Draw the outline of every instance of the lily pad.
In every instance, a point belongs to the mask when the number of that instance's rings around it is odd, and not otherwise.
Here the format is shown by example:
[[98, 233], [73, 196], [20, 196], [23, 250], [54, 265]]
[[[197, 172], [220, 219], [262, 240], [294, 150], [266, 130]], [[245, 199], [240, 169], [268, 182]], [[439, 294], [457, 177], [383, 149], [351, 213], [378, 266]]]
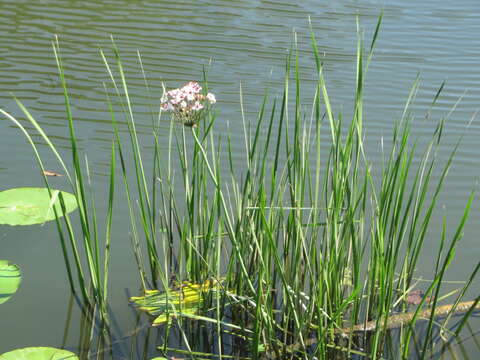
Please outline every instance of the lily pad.
[[28, 348], [17, 349], [0, 355], [0, 360], [68, 360], [79, 360], [77, 355], [69, 351], [48, 347], [26, 347]]
[[11, 264], [5, 260], [0, 260], [0, 304], [6, 302], [17, 290], [20, 284], [21, 280], [21, 274], [20, 269], [16, 264]]
[[62, 216], [63, 214], [59, 197], [62, 195], [67, 214], [77, 208], [77, 202], [75, 196], [67, 192], [51, 189], [51, 198], [47, 188], [16, 188], [3, 191], [0, 192], [0, 224], [15, 225], [28, 225], [44, 223], [55, 219], [54, 207], [57, 211], [58, 216]]

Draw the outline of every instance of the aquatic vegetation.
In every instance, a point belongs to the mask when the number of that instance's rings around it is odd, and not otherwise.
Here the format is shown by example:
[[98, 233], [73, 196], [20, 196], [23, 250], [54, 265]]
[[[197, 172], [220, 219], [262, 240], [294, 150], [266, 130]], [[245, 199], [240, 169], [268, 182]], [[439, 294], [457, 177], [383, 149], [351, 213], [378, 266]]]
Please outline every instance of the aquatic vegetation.
[[146, 290], [144, 296], [135, 297], [131, 297], [130, 301], [137, 306], [139, 310], [147, 312], [150, 315], [155, 317], [152, 324], [155, 326], [171, 323], [173, 318], [182, 317], [204, 320], [205, 318], [196, 317], [197, 313], [204, 308], [204, 303], [207, 297], [215, 299], [220, 296], [229, 294], [221, 285], [217, 280], [207, 280], [202, 283], [198, 284], [186, 281], [183, 282], [165, 292], [161, 292], [157, 290]]
[[20, 269], [16, 264], [12, 264], [8, 261], [4, 260], [0, 260], [0, 305], [8, 300], [9, 300], [18, 289], [20, 285], [21, 281], [21, 273]]
[[71, 194], [66, 192], [52, 189], [27, 187], [25, 188], [17, 188], [5, 190], [0, 192], [0, 224], [15, 225], [31, 225], [44, 223], [55, 219], [73, 211], [78, 207], [75, 197]]
[[[108, 266], [110, 254], [110, 238], [113, 209], [115, 169], [115, 153], [112, 145], [110, 181], [108, 193], [109, 197], [105, 228], [105, 238], [103, 259], [100, 254], [99, 232], [95, 204], [95, 198], [89, 186], [90, 175], [87, 161], [85, 169], [81, 164], [67, 87], [58, 41], [58, 38], [53, 44], [53, 50], [59, 73], [60, 82], [64, 95], [66, 116], [68, 127], [73, 170], [71, 171], [55, 146], [36, 120], [20, 100], [15, 99], [19, 107], [28, 121], [37, 132], [53, 154], [64, 174], [78, 208], [78, 218], [80, 225], [80, 230], [76, 231], [69, 216], [64, 216], [61, 221], [60, 216], [54, 217], [56, 223], [62, 249], [62, 253], [65, 263], [68, 281], [72, 292], [79, 292], [86, 306], [93, 306], [100, 305], [102, 316], [106, 317], [106, 304], [108, 281]], [[18, 119], [0, 108], [0, 114], [15, 124], [26, 137], [31, 146], [48, 191], [52, 191], [47, 177], [52, 175], [45, 167], [37, 147], [30, 134]], [[67, 212], [61, 201], [63, 213]], [[83, 256], [80, 254], [83, 249]]]
[[[58, 218], [73, 211], [78, 207], [75, 198], [72, 194], [62, 191], [45, 188], [15, 188], [6, 190], [0, 192], [0, 224], [15, 225], [26, 225], [41, 224]], [[6, 302], [17, 290], [21, 281], [21, 272], [19, 267], [4, 260], [0, 260], [0, 304]]]
[[171, 112], [173, 119], [187, 126], [196, 126], [210, 109], [210, 106], [216, 103], [216, 96], [212, 93], [201, 94], [202, 87], [196, 82], [189, 82], [182, 87], [165, 92], [161, 99], [161, 111]]
[[69, 351], [48, 347], [26, 347], [28, 348], [17, 349], [0, 355], [0, 360], [79, 360], [79, 358], [73, 353]]

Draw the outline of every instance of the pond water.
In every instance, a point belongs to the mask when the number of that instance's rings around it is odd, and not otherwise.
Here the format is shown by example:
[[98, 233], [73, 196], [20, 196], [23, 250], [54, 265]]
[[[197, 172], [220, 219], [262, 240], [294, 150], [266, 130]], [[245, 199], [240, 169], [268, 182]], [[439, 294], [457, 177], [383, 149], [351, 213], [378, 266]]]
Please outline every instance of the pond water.
[[[366, 38], [370, 39], [380, 11], [384, 10], [384, 20], [366, 85], [366, 140], [371, 161], [378, 164], [382, 157], [380, 145], [382, 136], [387, 141], [394, 121], [400, 116], [411, 86], [420, 73], [421, 85], [414, 108], [418, 123], [413, 130], [415, 139], [430, 135], [435, 124], [432, 120], [422, 121], [438, 88], [446, 80], [445, 88], [432, 115], [433, 120], [447, 115], [460, 97], [460, 103], [448, 120], [444, 135], [445, 149], [438, 154], [443, 160], [461, 135], [465, 135], [451, 171], [428, 240], [433, 249], [438, 242], [443, 214], [451, 231], [458, 222], [470, 191], [476, 188], [480, 172], [479, 121], [475, 119], [467, 130], [466, 125], [480, 106], [480, 2], [473, 0], [419, 2], [414, 0], [368, 1], [340, 0], [336, 1], [308, 0], [299, 2], [247, 0], [237, 2], [225, 1], [148, 1], [0, 0], [0, 107], [16, 115], [20, 114], [11, 94], [22, 100], [61, 149], [68, 153], [67, 125], [51, 42], [58, 33], [65, 63], [81, 149], [87, 152], [101, 215], [105, 207], [111, 128], [102, 83], [109, 80], [99, 53], [99, 47], [111, 56], [110, 34], [114, 38], [123, 56], [132, 95], [135, 100], [138, 126], [142, 133], [148, 134], [151, 121], [149, 104], [156, 103], [145, 91], [137, 60], [137, 50], [141, 53], [153, 98], [160, 98], [162, 81], [172, 88], [201, 77], [203, 66], [209, 66], [209, 82], [218, 99], [219, 117], [216, 126], [219, 133], [231, 132], [234, 154], [243, 151], [239, 97], [240, 82], [244, 91], [247, 117], [254, 117], [266, 86], [277, 96], [281, 91], [285, 57], [296, 31], [302, 66], [301, 77], [305, 84], [313, 84], [314, 68], [309, 46], [308, 16], [310, 16], [327, 72], [330, 95], [336, 110], [350, 115], [353, 92], [356, 45], [356, 17], [364, 29]], [[14, 298], [0, 307], [0, 353], [19, 347], [40, 345], [65, 346], [76, 351], [81, 330], [77, 314], [65, 335], [70, 295], [58, 238], [54, 224], [24, 228], [0, 226], [0, 259], [7, 259], [21, 266], [23, 273], [23, 284]], [[115, 214], [116, 224], [112, 247], [110, 295], [117, 337], [126, 336], [135, 328], [136, 314], [127, 305], [128, 294], [137, 294], [139, 285], [128, 233], [127, 209], [118, 208]], [[42, 186], [31, 149], [22, 135], [9, 121], [1, 119], [0, 124], [0, 189], [22, 186]], [[457, 261], [448, 274], [448, 280], [464, 280], [479, 260], [480, 206], [476, 200], [457, 255]], [[425, 258], [419, 271], [428, 278], [434, 265]], [[472, 341], [466, 342], [467, 353], [474, 354], [480, 351]], [[53, 171], [58, 171], [52, 157], [45, 151], [45, 159]], [[129, 352], [119, 347], [117, 358], [130, 358]], [[477, 281], [470, 296], [478, 294], [480, 287]], [[168, 134], [168, 123], [162, 127], [165, 140]], [[51, 180], [61, 188], [62, 178]]]

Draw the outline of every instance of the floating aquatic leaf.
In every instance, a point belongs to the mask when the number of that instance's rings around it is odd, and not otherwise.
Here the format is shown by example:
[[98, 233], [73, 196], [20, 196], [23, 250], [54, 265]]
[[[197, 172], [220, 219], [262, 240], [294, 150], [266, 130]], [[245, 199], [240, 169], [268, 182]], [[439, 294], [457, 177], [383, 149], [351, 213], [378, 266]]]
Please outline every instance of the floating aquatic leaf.
[[17, 290], [20, 284], [21, 280], [21, 274], [20, 269], [16, 264], [11, 264], [5, 260], [0, 260], [0, 304], [6, 302]]
[[47, 188], [15, 188], [0, 192], [0, 224], [17, 225], [29, 225], [42, 223], [55, 219], [54, 206], [59, 216], [63, 215], [60, 203], [60, 197], [62, 195], [67, 214], [77, 208], [77, 202], [75, 196], [69, 193], [57, 190], [51, 190], [51, 198]]
[[188, 282], [183, 282], [175, 289], [171, 289], [167, 292], [161, 292], [157, 290], [146, 290], [145, 295], [138, 297], [133, 297], [129, 300], [136, 305], [142, 311], [144, 311], [151, 315], [156, 317], [153, 323], [154, 327], [170, 322], [173, 317], [184, 317], [193, 318], [203, 304], [206, 296], [210, 291], [215, 296], [219, 295], [222, 288], [218, 281], [214, 280], [208, 280], [200, 284]]
[[77, 360], [79, 359], [77, 355], [69, 351], [48, 347], [26, 347], [28, 348], [17, 349], [0, 355], [0, 360]]

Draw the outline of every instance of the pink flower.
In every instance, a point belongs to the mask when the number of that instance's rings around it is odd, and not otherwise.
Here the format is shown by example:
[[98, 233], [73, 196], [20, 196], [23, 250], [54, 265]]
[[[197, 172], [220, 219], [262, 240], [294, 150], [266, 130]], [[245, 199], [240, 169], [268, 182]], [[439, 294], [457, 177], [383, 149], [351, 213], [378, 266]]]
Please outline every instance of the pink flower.
[[174, 109], [171, 103], [167, 102], [165, 102], [161, 104], [161, 110], [164, 111], [172, 111]]
[[198, 101], [197, 100], [191, 108], [192, 110], [197, 111], [202, 109], [205, 107]]
[[161, 111], [170, 111], [174, 119], [181, 122], [185, 125], [194, 126], [203, 118], [204, 114], [201, 110], [210, 104], [216, 103], [216, 99], [213, 93], [209, 93], [205, 95], [201, 93], [202, 87], [196, 82], [192, 81], [179, 88], [170, 90], [164, 93], [160, 102], [160, 107]]
[[179, 91], [178, 89], [174, 89], [169, 91], [168, 90], [167, 95], [171, 97], [175, 97], [178, 93]]
[[215, 94], [209, 93], [206, 96], [206, 97], [209, 101], [212, 104], [216, 103], [216, 99], [214, 95]]
[[192, 82], [194, 81], [188, 83], [181, 89], [184, 91], [190, 91], [194, 93], [198, 93], [201, 91], [202, 87], [196, 82]]

